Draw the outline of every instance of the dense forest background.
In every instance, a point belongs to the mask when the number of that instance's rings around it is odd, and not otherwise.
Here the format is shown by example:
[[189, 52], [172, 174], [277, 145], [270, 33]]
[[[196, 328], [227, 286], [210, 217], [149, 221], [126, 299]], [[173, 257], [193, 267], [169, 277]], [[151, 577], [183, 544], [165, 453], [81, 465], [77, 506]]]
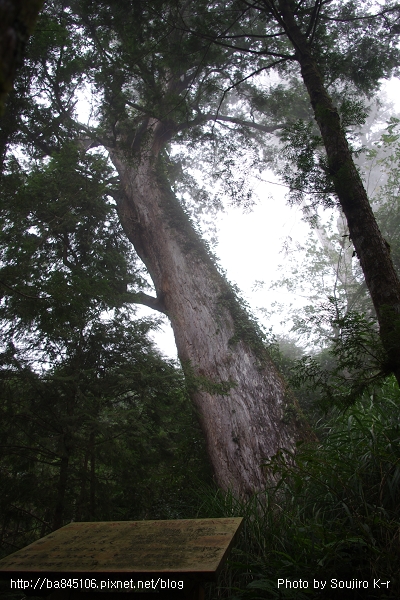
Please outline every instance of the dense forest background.
[[[286, 1], [211, 3], [59, 0], [45, 3], [30, 39], [24, 38], [24, 61], [9, 71], [16, 77], [1, 118], [0, 293], [0, 552], [3, 557], [71, 521], [156, 519], [245, 516], [245, 529], [218, 584], [207, 591], [210, 598], [398, 598], [400, 593], [400, 360], [399, 345], [400, 283], [400, 120], [379, 97], [380, 81], [399, 73], [400, 6], [394, 2]], [[216, 214], [233, 206], [250, 211], [257, 181], [269, 170], [287, 187], [289, 204], [301, 207], [310, 235], [287, 259], [275, 288], [295, 290], [307, 300], [291, 311], [287, 335], [278, 338], [259, 324], [219, 266], [205, 239], [214, 237]], [[391, 581], [389, 589], [345, 590], [277, 589], [277, 579]], [[163, 314], [172, 322], [180, 362], [166, 359], [151, 341]], [[137, 305], [152, 308], [152, 317], [138, 318]], [[4, 598], [21, 598], [4, 589]]]

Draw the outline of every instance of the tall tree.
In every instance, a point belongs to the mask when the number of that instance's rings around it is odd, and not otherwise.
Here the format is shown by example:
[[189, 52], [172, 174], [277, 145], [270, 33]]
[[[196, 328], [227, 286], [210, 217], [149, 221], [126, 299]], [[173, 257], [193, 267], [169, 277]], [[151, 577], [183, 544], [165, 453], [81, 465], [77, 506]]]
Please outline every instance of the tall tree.
[[72, 520], [97, 520], [145, 518], [163, 518], [179, 513], [181, 503], [185, 501], [191, 485], [199, 478], [208, 479], [209, 475], [200, 430], [186, 393], [182, 374], [175, 365], [164, 360], [157, 354], [146, 334], [150, 326], [148, 320], [134, 320], [123, 314], [115, 318], [98, 318], [88, 322], [75, 354], [70, 349], [43, 373], [34, 372], [25, 348], [0, 354], [0, 555], [26, 544]]
[[[261, 57], [273, 57], [282, 64], [298, 64], [326, 153], [326, 161], [323, 167], [325, 181], [329, 181], [346, 218], [351, 239], [360, 262], [378, 319], [381, 339], [387, 355], [385, 370], [393, 372], [400, 383], [400, 281], [392, 262], [389, 245], [380, 232], [347, 139], [345, 122], [328, 91], [333, 81], [342, 85], [342, 107], [347, 105], [346, 90], [369, 93], [377, 87], [379, 78], [389, 75], [400, 60], [396, 42], [400, 30], [399, 17], [400, 5], [391, 1], [381, 6], [365, 3], [358, 5], [353, 2], [313, 0], [296, 3], [292, 0], [265, 0], [252, 2], [247, 0], [224, 7], [211, 7], [212, 11], [219, 10], [230, 18], [230, 24], [225, 18], [222, 27], [215, 26], [201, 35], [234, 51], [254, 54], [258, 62]], [[235, 8], [235, 16], [230, 17]]]
[[[86, 28], [96, 44], [100, 74], [97, 81], [102, 84], [107, 104], [103, 104], [103, 133], [101, 140], [118, 172], [121, 185], [116, 197], [118, 214], [125, 232], [149, 271], [156, 291], [156, 298], [149, 303], [169, 316], [173, 328], [179, 356], [190, 385], [218, 483], [225, 488], [232, 487], [236, 493], [243, 494], [259, 489], [265, 481], [261, 462], [282, 447], [292, 447], [299, 433], [296, 411], [281, 378], [273, 365], [254, 325], [248, 317], [224, 278], [220, 274], [173, 192], [166, 176], [166, 147], [173, 137], [216, 117], [213, 72], [233, 71], [238, 68], [237, 61], [207, 48], [172, 28], [165, 29], [165, 16], [174, 12], [165, 2], [142, 4], [140, 10], [129, 2], [110, 4], [106, 18], [101, 13], [82, 14]], [[100, 51], [113, 45], [117, 48], [111, 57]]]
[[[313, 237], [307, 240], [300, 258], [293, 255], [293, 268], [288, 276], [287, 269], [281, 285], [287, 285], [308, 298], [308, 307], [293, 310], [294, 331], [305, 337], [314, 344], [312, 356], [304, 357], [297, 366], [296, 375], [297, 382], [305, 382], [314, 393], [319, 383], [331, 405], [338, 404], [347, 405], [359, 398], [366, 388], [372, 393], [382, 385], [382, 377], [388, 376], [385, 370], [385, 355], [378, 334], [377, 320], [359, 263], [349, 239], [344, 217], [340, 218], [335, 226], [333, 215], [330, 223], [321, 224], [315, 229], [319, 242]], [[399, 119], [392, 118], [384, 131], [374, 133], [374, 142], [364, 154], [363, 169], [372, 183], [370, 195], [375, 216], [381, 231], [390, 245], [392, 258], [397, 272], [399, 272], [399, 257], [398, 158]], [[316, 347], [323, 349], [319, 357], [315, 352]]]
[[[318, 25], [318, 16], [322, 2], [317, 2], [314, 8], [315, 14], [311, 18], [308, 30], [304, 31], [295, 14], [295, 5], [289, 0], [279, 0], [278, 7], [271, 1], [270, 6], [272, 13], [283, 28], [294, 49], [309, 96], [316, 120], [320, 130], [327, 154], [329, 175], [348, 224], [350, 236], [361, 265], [370, 294], [377, 314], [382, 341], [388, 357], [387, 369], [393, 371], [400, 385], [400, 281], [390, 256], [390, 247], [380, 232], [359, 173], [355, 165], [338, 112], [327, 91], [325, 83], [312, 49], [312, 33]], [[400, 9], [393, 6], [391, 11]]]
[[[198, 476], [203, 469], [196, 420], [189, 404], [181, 372], [157, 354], [147, 336], [148, 331], [155, 326], [154, 320], [133, 318], [131, 305], [143, 283], [130, 243], [126, 240], [107, 191], [115, 177], [104, 157], [79, 151], [76, 144], [66, 143], [53, 158], [23, 167], [12, 157], [0, 183], [2, 201], [0, 209], [0, 422], [0, 515], [1, 545], [30, 543], [32, 538], [73, 519], [142, 518], [148, 511], [152, 516], [168, 515], [173, 483], [184, 488], [191, 476], [191, 466]], [[160, 505], [158, 485], [163, 479], [166, 502]], [[133, 474], [126, 482], [126, 472]]]
[[[258, 329], [219, 270], [173, 191], [168, 177], [173, 159], [167, 150], [171, 139], [183, 141], [190, 131], [192, 139], [210, 139], [214, 121], [244, 124], [234, 115], [218, 114], [219, 79], [241, 78], [242, 69], [247, 69], [245, 59], [214, 50], [165, 24], [177, 14], [173, 5], [164, 1], [136, 3], [129, 0], [125, 2], [71, 2], [69, 7], [48, 6], [47, 27], [58, 35], [59, 49], [53, 44], [43, 58], [36, 85], [42, 88], [41, 102], [27, 108], [21, 126], [26, 145], [31, 143], [36, 155], [59, 151], [60, 140], [73, 136], [84, 147], [102, 146], [107, 152], [118, 174], [119, 186], [108, 191], [116, 200], [118, 214], [124, 230], [151, 275], [156, 293], [155, 298], [142, 294], [136, 299], [169, 316], [174, 332], [179, 355], [206, 439], [208, 451], [219, 485], [244, 495], [260, 489], [266, 481], [262, 462], [283, 447], [293, 449], [297, 439], [308, 432], [282, 379], [273, 364]], [[100, 123], [95, 127], [83, 127], [73, 119], [74, 81], [80, 80], [75, 70], [83, 63], [87, 80], [97, 89], [98, 116]], [[72, 44], [81, 36], [81, 44], [72, 51]], [[257, 125], [264, 132], [270, 127]], [[52, 128], [47, 125], [50, 117]]]

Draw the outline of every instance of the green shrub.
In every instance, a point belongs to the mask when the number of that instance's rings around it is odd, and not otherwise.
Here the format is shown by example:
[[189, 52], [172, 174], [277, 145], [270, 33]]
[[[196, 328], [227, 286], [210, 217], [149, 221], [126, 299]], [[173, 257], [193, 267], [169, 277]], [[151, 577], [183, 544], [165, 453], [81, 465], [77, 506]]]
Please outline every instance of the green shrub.
[[[232, 495], [209, 489], [201, 491], [202, 501], [199, 516], [245, 516], [245, 526], [239, 543], [233, 551], [218, 588], [211, 592], [212, 597], [242, 598], [246, 600], [285, 598], [295, 599], [308, 598], [355, 598], [400, 598], [400, 392], [394, 379], [388, 379], [377, 396], [364, 398], [345, 412], [335, 412], [328, 422], [319, 424], [319, 442], [299, 445], [295, 454], [282, 452], [269, 461], [266, 467], [274, 482], [264, 493], [245, 501], [237, 501]], [[350, 582], [354, 579], [369, 582], [368, 589], [331, 589], [331, 578]], [[277, 586], [278, 578], [309, 582], [309, 589]], [[329, 582], [323, 592], [313, 589], [313, 579]], [[390, 582], [389, 588], [373, 589], [374, 578]]]

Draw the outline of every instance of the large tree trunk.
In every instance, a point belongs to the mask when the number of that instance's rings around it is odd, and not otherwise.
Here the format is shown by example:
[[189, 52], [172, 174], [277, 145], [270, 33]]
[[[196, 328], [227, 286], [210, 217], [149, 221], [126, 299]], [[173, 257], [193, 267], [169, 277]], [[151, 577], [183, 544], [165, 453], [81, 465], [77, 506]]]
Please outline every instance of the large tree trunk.
[[330, 174], [334, 183], [336, 193], [347, 220], [350, 236], [361, 265], [370, 294], [377, 314], [382, 342], [388, 358], [386, 369], [394, 373], [400, 386], [400, 282], [391, 259], [389, 245], [383, 237], [376, 222], [368, 197], [353, 159], [343, 130], [338, 112], [324, 86], [323, 79], [306, 38], [295, 21], [292, 0], [279, 0], [279, 6], [286, 32], [294, 47], [297, 60], [300, 64], [302, 76], [308, 92], [318, 126], [321, 132], [327, 154]]
[[266, 481], [263, 462], [282, 448], [293, 449], [297, 438], [306, 436], [309, 431], [299, 415], [298, 410], [281, 377], [272, 363], [253, 325], [236, 299], [229, 285], [221, 275], [173, 193], [164, 175], [159, 149], [162, 145], [163, 126], [155, 120], [149, 120], [141, 149], [129, 157], [122, 149], [109, 149], [110, 157], [120, 176], [122, 193], [117, 207], [124, 230], [151, 274], [157, 294], [157, 301], [147, 302], [166, 313], [171, 321], [178, 351], [205, 436], [209, 455], [218, 485], [243, 496], [261, 489]]

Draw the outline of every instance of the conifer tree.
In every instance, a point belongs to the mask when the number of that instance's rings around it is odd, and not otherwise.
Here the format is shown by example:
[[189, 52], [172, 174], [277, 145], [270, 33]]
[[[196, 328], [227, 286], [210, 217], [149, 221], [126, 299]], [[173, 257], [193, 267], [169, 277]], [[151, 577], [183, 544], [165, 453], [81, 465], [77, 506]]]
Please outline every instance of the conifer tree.
[[[382, 6], [365, 3], [358, 5], [353, 2], [312, 0], [297, 3], [292, 0], [233, 1], [229, 6], [209, 5], [209, 17], [206, 28], [200, 27], [195, 34], [236, 52], [252, 55], [259, 70], [265, 70], [273, 60], [282, 77], [299, 69], [320, 134], [320, 140], [310, 128], [292, 129], [292, 141], [296, 141], [298, 157], [293, 161], [301, 175], [294, 184], [301, 185], [304, 192], [310, 191], [320, 197], [322, 202], [339, 203], [346, 218], [350, 237], [361, 265], [365, 279], [379, 322], [381, 340], [386, 353], [384, 371], [393, 372], [400, 383], [400, 281], [393, 264], [389, 245], [380, 232], [360, 175], [353, 159], [352, 150], [346, 137], [346, 127], [362, 119], [358, 96], [376, 91], [381, 77], [389, 77], [400, 62], [397, 40], [400, 29], [398, 3], [388, 1]], [[325, 148], [327, 158], [318, 160], [313, 151], [320, 142]], [[215, 14], [226, 15], [220, 26]], [[303, 132], [303, 153], [298, 142]]]
[[[308, 432], [286, 387], [269, 356], [258, 327], [248, 316], [235, 293], [216, 267], [213, 259], [172, 190], [171, 157], [168, 153], [170, 140], [200, 142], [211, 138], [214, 121], [244, 125], [239, 116], [218, 111], [220, 80], [240, 79], [248, 59], [216, 50], [169, 25], [178, 15], [175, 5], [165, 2], [82, 2], [49, 6], [37, 30], [41, 63], [30, 90], [41, 89], [41, 101], [29, 104], [22, 115], [19, 139], [31, 147], [33, 155], [44, 157], [59, 152], [65, 139], [74, 139], [81, 147], [105, 149], [118, 174], [118, 185], [109, 191], [115, 201], [122, 227], [146, 266], [154, 284], [156, 296], [140, 293], [136, 299], [167, 315], [173, 327], [179, 355], [206, 439], [208, 451], [219, 485], [247, 495], [265, 484], [263, 461], [283, 447], [293, 448], [297, 439]], [[74, 91], [84, 79], [96, 90], [98, 124], [94, 127], [82, 126], [74, 117]], [[276, 125], [259, 125], [258, 131], [268, 131]], [[36, 42], [32, 39], [32, 57]]]

